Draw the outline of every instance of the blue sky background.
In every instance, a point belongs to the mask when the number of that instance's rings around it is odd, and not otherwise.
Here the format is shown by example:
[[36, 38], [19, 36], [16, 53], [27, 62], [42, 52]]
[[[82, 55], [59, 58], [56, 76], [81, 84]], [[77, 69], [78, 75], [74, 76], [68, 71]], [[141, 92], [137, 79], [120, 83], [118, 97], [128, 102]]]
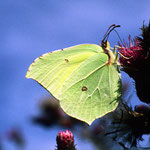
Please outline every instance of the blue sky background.
[[[4, 136], [5, 132], [13, 126], [18, 126], [22, 128], [27, 142], [26, 150], [54, 150], [55, 144], [55, 137], [59, 129], [54, 129], [46, 130], [33, 125], [30, 121], [30, 116], [37, 113], [37, 108], [38, 104], [43, 97], [50, 96], [49, 93], [35, 82], [25, 78], [26, 71], [34, 59], [44, 53], [54, 50], [84, 43], [92, 43], [99, 44], [101, 41], [104, 34], [109, 26], [114, 23], [122, 26], [117, 29], [122, 39], [127, 40], [129, 34], [133, 37], [140, 34], [139, 28], [142, 26], [144, 19], [146, 24], [147, 24], [150, 18], [150, 1], [148, 0], [96, 0], [1, 0], [0, 3], [0, 84], [0, 136]], [[113, 32], [110, 36], [109, 40], [112, 47], [118, 42], [118, 36]], [[86, 148], [86, 150], [92, 150], [90, 146], [86, 147], [86, 143], [83, 143], [77, 148], [82, 150]], [[15, 150], [12, 146], [8, 144], [7, 140], [5, 140], [4, 145], [7, 150]], [[124, 76], [124, 81], [126, 77]], [[78, 138], [76, 142], [78, 142]]]

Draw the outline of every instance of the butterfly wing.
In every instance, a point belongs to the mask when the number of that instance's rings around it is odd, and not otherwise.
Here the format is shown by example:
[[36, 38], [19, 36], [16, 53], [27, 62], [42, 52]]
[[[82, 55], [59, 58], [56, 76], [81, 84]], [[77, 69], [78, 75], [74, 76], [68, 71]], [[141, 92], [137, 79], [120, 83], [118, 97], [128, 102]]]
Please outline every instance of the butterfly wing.
[[107, 113], [115, 109], [118, 103], [112, 101], [117, 100], [119, 97], [117, 92], [120, 90], [120, 74], [115, 64], [107, 65], [108, 60], [108, 56], [104, 53], [102, 48], [100, 46], [92, 44], [83, 44], [61, 50], [53, 51], [55, 52], [45, 54], [35, 60], [30, 66], [26, 76], [27, 78], [31, 78], [35, 80], [39, 83], [45, 88], [55, 97], [60, 101], [60, 104], [64, 111], [71, 116], [77, 118], [90, 124], [97, 118], [102, 116]]

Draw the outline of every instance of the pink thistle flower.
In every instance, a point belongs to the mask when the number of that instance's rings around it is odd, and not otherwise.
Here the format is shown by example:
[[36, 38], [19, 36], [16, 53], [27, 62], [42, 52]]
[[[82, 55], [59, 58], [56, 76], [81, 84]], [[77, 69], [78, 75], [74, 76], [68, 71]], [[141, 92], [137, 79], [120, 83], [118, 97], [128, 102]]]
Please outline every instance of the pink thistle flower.
[[67, 130], [65, 131], [60, 131], [57, 136], [56, 138], [57, 144], [57, 150], [75, 150], [74, 139], [74, 137], [72, 133], [70, 133], [72, 132]]
[[129, 35], [129, 46], [125, 41], [124, 44], [125, 46], [123, 47], [119, 42], [119, 46], [121, 47], [118, 48], [120, 55], [120, 56], [119, 60], [122, 67], [126, 70], [126, 69], [139, 70], [143, 65], [148, 56], [148, 55], [149, 54], [144, 51], [140, 41], [137, 37], [134, 40], [134, 42], [131, 41], [131, 37]]
[[128, 45], [125, 41], [123, 45], [119, 44], [118, 52], [119, 50], [120, 56], [119, 61], [123, 71], [124, 71], [131, 77], [135, 80], [135, 84], [137, 95], [141, 101], [148, 103], [150, 103], [150, 93], [149, 88], [147, 88], [150, 84], [150, 72], [149, 68], [150, 64], [150, 22], [148, 26], [145, 26], [143, 23], [143, 27], [141, 29], [142, 33], [139, 38], [138, 35], [132, 42], [131, 39], [130, 35], [129, 37], [129, 43]]

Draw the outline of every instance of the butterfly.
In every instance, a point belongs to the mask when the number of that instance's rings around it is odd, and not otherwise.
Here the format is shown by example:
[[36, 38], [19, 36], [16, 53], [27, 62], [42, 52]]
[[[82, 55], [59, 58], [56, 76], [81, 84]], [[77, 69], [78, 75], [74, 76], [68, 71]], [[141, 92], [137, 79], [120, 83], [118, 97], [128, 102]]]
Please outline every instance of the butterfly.
[[41, 85], [57, 99], [59, 99], [60, 105], [64, 112], [73, 117], [89, 124], [89, 125], [96, 119], [103, 116], [108, 113], [112, 111], [117, 107], [121, 94], [121, 75], [117, 64], [117, 60], [115, 55], [110, 49], [110, 45], [106, 39], [113, 28], [119, 27], [115, 25], [112, 25], [107, 32], [102, 41], [101, 45], [91, 44], [82, 44], [58, 50], [47, 53], [37, 58], [30, 66], [26, 75], [27, 78], [31, 78], [37, 81]]

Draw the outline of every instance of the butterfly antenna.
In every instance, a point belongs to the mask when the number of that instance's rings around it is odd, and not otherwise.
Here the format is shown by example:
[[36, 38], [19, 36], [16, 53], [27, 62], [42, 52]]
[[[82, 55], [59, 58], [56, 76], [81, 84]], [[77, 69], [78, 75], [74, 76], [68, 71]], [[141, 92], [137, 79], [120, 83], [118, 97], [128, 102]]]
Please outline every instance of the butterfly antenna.
[[115, 24], [113, 24], [110, 26], [109, 27], [105, 33], [103, 37], [103, 40], [101, 41], [104, 41], [108, 34], [108, 32], [111, 28], [115, 26]]
[[105, 40], [108, 40], [110, 33], [115, 30], [116, 27], [120, 27], [120, 25], [117, 25], [115, 26], [110, 30], [106, 36], [107, 39]]
[[114, 30], [116, 33], [122, 45], [124, 46], [124, 44], [118, 32], [114, 29]]
[[101, 43], [102, 47], [105, 48], [107, 47], [107, 41], [109, 37], [109, 35], [111, 32], [112, 31], [116, 28], [121, 26], [119, 25], [112, 24], [107, 30], [105, 34]]

